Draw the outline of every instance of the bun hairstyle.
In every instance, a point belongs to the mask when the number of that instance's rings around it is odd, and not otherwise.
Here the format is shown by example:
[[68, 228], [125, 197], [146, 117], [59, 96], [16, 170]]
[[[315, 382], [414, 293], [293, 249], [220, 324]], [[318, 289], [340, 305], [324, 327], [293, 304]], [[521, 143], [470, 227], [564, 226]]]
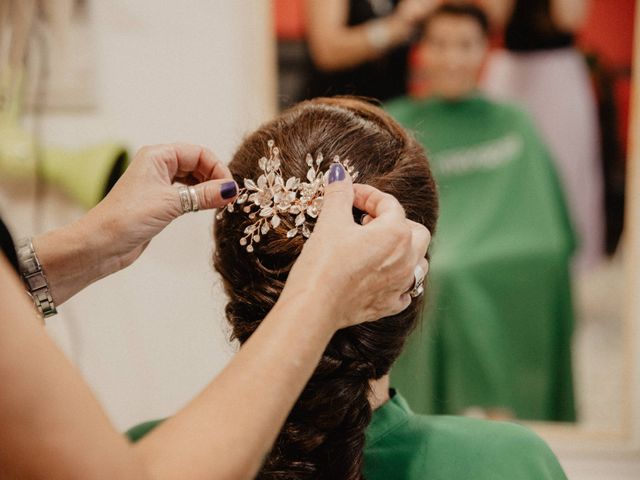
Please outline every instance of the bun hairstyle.
[[[409, 308], [400, 314], [374, 322], [342, 329], [334, 335], [313, 375], [290, 414], [257, 479], [361, 479], [365, 430], [371, 419], [369, 381], [386, 375], [402, 350], [406, 337], [416, 325], [422, 307], [420, 299], [415, 299]], [[308, 153], [330, 159], [335, 155], [350, 162], [359, 173], [358, 182], [368, 184], [395, 196], [403, 206], [409, 219], [421, 223], [434, 233], [438, 209], [436, 187], [423, 148], [380, 108], [357, 99], [337, 97], [305, 101], [291, 108], [250, 135], [238, 149], [229, 165], [236, 181], [242, 184], [244, 178], [255, 179], [259, 174], [258, 159], [268, 154], [267, 142], [273, 139], [280, 150], [283, 177], [305, 178], [308, 167], [304, 160]], [[245, 213], [226, 213], [216, 221], [214, 266], [221, 275], [229, 301], [226, 307], [226, 316], [232, 328], [232, 338], [244, 344], [275, 304], [283, 288], [289, 271], [302, 249], [305, 240], [300, 234], [291, 239], [286, 237], [287, 225], [283, 224], [263, 237], [253, 253], [248, 253], [239, 242], [245, 228], [252, 222]]]

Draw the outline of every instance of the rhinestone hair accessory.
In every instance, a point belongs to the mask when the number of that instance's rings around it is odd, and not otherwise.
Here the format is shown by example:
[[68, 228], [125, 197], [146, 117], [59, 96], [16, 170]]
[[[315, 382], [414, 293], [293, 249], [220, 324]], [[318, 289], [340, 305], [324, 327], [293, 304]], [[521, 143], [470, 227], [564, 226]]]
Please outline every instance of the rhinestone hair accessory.
[[[216, 217], [220, 219], [225, 212], [230, 213], [242, 211], [254, 222], [246, 227], [239, 242], [249, 252], [254, 252], [254, 243], [259, 243], [262, 237], [272, 230], [278, 229], [283, 223], [289, 227], [286, 233], [286, 238], [293, 238], [300, 234], [307, 239], [311, 234], [309, 220], [317, 218], [322, 208], [325, 188], [325, 171], [320, 170], [324, 159], [320, 152], [315, 159], [308, 153], [305, 159], [308, 169], [305, 181], [295, 177], [284, 179], [280, 166], [282, 161], [279, 149], [273, 140], [268, 140], [269, 156], [260, 158], [257, 163], [262, 172], [257, 180], [244, 179], [244, 188], [241, 188], [236, 199], [219, 212]], [[337, 155], [333, 157], [333, 162], [341, 163], [354, 180], [358, 176], [358, 172], [354, 172], [354, 167], [350, 165], [348, 160], [342, 161]]]

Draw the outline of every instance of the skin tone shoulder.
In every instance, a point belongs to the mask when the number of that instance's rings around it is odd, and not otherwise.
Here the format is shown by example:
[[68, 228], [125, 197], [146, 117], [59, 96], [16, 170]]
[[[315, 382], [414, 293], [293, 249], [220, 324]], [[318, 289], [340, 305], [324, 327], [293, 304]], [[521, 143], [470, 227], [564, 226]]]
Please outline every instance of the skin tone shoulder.
[[[414, 267], [424, 259], [431, 236], [425, 228], [407, 220], [397, 200], [370, 187], [353, 185], [347, 174], [327, 187], [324, 208], [315, 229], [291, 272], [289, 281], [276, 305], [229, 365], [184, 409], [135, 445], [130, 445], [112, 425], [82, 377], [47, 336], [18, 278], [13, 274], [4, 258], [0, 259], [0, 373], [0, 396], [0, 478], [66, 479], [202, 479], [253, 478], [335, 330], [401, 312], [411, 301], [406, 293], [411, 287]], [[35, 244], [59, 305], [90, 283], [133, 262], [150, 240], [181, 213], [175, 179], [195, 184], [201, 208], [220, 207], [233, 198], [222, 198], [232, 181], [228, 170], [208, 149], [198, 146], [178, 144], [144, 148], [137, 154], [131, 167], [104, 201], [77, 223], [37, 238]], [[351, 213], [354, 205], [369, 215], [365, 226], [354, 223]], [[287, 350], [287, 357], [276, 353]]]

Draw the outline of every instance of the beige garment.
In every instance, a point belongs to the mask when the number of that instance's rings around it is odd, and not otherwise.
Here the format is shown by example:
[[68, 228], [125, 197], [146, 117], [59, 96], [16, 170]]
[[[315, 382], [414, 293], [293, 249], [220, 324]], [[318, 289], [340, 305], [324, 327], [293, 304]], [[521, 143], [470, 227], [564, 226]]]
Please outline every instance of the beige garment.
[[575, 267], [580, 271], [590, 269], [602, 259], [604, 250], [604, 222], [603, 175], [600, 157], [600, 138], [596, 104], [585, 61], [579, 52], [573, 47], [527, 53], [515, 53], [503, 50], [497, 51], [490, 57], [481, 86], [488, 94], [497, 98], [515, 101], [523, 105], [532, 115], [555, 160], [560, 178], [563, 184], [571, 217], [580, 243], [575, 258]]

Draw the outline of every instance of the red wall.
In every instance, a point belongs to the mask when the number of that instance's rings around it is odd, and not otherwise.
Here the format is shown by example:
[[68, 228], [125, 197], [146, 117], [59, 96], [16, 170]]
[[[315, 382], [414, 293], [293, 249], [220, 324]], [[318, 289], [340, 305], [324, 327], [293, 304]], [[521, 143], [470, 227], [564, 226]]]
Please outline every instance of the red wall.
[[304, 0], [274, 0], [274, 8], [276, 35], [278, 39], [302, 39], [304, 36]]
[[633, 27], [636, 0], [591, 0], [589, 14], [585, 25], [581, 32], [579, 42], [581, 46], [588, 50], [596, 50], [604, 55], [610, 65], [615, 66], [627, 65], [631, 63], [633, 43]]
[[621, 74], [615, 84], [615, 92], [620, 134], [623, 145], [627, 145], [629, 121], [629, 113], [631, 89], [631, 81], [629, 77], [624, 76], [625, 71], [630, 74], [633, 54], [633, 37], [636, 0], [591, 0], [590, 11], [585, 25], [579, 37], [579, 44], [585, 52], [596, 54], [601, 62], [607, 67]]

